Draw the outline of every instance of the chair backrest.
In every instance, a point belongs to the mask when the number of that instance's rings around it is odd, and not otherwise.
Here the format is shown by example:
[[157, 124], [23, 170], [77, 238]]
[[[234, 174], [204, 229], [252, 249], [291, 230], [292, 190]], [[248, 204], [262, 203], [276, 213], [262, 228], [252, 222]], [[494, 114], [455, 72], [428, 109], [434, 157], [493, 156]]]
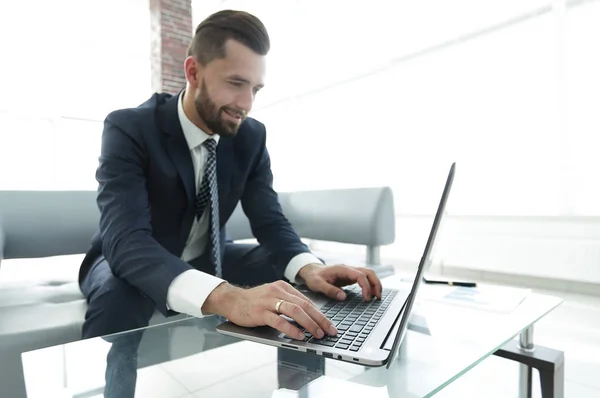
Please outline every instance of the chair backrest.
[[[288, 192], [278, 193], [283, 212], [299, 235], [303, 238], [353, 244], [364, 245], [374, 247], [393, 243], [395, 239], [395, 214], [392, 190], [388, 187], [345, 189], [310, 191]], [[226, 225], [228, 236], [233, 240], [249, 239], [253, 238], [249, 222], [239, 204]]]
[[0, 191], [0, 235], [4, 235], [4, 245], [0, 245], [1, 258], [31, 258], [84, 253], [88, 250], [92, 236], [97, 231], [99, 220], [99, 213], [96, 203], [97, 191]]
[[[31, 258], [84, 253], [88, 250], [92, 236], [98, 229], [99, 213], [96, 203], [97, 191], [0, 191], [0, 258]], [[291, 192], [279, 193], [280, 202], [284, 213], [298, 234], [303, 238], [363, 245], [374, 247], [393, 243], [395, 238], [395, 222], [392, 190], [388, 187], [370, 188]], [[248, 221], [239, 204], [226, 225], [228, 236], [234, 240], [254, 238]]]

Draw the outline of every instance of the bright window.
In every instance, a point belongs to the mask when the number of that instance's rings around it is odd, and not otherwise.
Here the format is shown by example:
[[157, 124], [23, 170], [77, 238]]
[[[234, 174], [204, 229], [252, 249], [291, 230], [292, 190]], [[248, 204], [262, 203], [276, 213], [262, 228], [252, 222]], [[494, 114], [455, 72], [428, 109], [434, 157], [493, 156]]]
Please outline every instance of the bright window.
[[264, 21], [272, 38], [267, 83], [256, 102], [253, 116], [266, 124], [277, 189], [288, 190], [387, 185], [393, 187], [399, 214], [430, 214], [435, 210], [449, 165], [455, 160], [459, 167], [449, 213], [471, 215], [600, 215], [600, 189], [593, 182], [600, 166], [594, 132], [600, 131], [600, 118], [594, 115], [600, 89], [600, 63], [596, 39], [600, 34], [600, 2], [574, 2], [564, 8], [560, 1], [476, 1], [364, 2], [297, 0], [272, 2], [216, 1], [194, 1], [194, 24], [216, 10], [229, 8], [249, 10]]

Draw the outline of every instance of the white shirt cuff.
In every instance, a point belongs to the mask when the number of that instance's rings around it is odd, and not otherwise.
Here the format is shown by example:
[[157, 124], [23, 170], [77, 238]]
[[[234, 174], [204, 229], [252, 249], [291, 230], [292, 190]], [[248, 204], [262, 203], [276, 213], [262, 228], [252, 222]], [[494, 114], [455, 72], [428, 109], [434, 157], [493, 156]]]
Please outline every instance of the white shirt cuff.
[[324, 263], [311, 253], [301, 253], [292, 258], [288, 264], [285, 270], [284, 275], [286, 279], [293, 283], [300, 284], [304, 282], [301, 279], [297, 277], [299, 270], [306, 265], [314, 263], [318, 264], [322, 264]]
[[174, 311], [201, 318], [207, 315], [202, 313], [201, 309], [206, 299], [215, 288], [225, 281], [209, 274], [204, 273], [195, 269], [184, 272], [175, 278], [169, 287], [167, 294], [167, 304], [168, 308]]

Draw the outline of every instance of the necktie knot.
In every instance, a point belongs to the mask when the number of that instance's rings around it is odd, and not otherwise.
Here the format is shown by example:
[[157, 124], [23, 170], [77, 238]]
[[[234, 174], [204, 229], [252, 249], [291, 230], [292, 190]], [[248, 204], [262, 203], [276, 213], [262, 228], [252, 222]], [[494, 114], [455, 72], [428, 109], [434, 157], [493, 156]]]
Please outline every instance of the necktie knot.
[[213, 138], [207, 138], [203, 143], [204, 146], [208, 149], [209, 153], [213, 153], [215, 152], [217, 143], [216, 142]]

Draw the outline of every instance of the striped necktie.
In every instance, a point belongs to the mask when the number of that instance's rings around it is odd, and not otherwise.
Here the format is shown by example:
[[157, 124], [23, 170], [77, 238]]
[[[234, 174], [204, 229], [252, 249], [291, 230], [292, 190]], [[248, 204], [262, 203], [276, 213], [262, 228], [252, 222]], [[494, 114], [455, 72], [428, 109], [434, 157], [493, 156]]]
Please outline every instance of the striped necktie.
[[204, 173], [201, 186], [198, 192], [196, 202], [196, 217], [198, 221], [206, 209], [210, 210], [209, 217], [210, 255], [211, 261], [215, 268], [217, 278], [222, 276], [220, 249], [219, 218], [219, 205], [218, 190], [216, 174], [216, 148], [217, 144], [214, 139], [210, 138], [202, 143], [208, 151], [208, 157], [204, 169]]

